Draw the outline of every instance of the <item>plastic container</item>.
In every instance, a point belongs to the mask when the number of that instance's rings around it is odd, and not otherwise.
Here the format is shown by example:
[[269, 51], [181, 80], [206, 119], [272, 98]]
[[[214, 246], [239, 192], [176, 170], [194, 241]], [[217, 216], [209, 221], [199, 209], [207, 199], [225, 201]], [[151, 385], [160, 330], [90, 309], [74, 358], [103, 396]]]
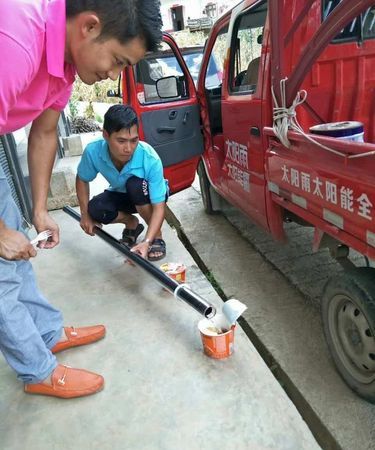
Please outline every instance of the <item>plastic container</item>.
[[364, 127], [363, 123], [354, 121], [347, 121], [341, 122], [328, 123], [314, 126], [309, 128], [311, 133], [326, 136], [337, 138], [339, 139], [357, 142], [364, 142]]
[[215, 315], [215, 322], [208, 319], [202, 319], [198, 324], [203, 346], [203, 350], [206, 355], [212, 358], [221, 359], [229, 357], [234, 352], [234, 335], [235, 325], [225, 328], [226, 320], [224, 323], [224, 327], [220, 327], [224, 332], [219, 334], [214, 330], [220, 326], [220, 315]]
[[181, 263], [165, 263], [160, 266], [161, 270], [166, 273], [169, 277], [173, 279], [179, 283], [185, 283], [186, 279], [186, 267]]

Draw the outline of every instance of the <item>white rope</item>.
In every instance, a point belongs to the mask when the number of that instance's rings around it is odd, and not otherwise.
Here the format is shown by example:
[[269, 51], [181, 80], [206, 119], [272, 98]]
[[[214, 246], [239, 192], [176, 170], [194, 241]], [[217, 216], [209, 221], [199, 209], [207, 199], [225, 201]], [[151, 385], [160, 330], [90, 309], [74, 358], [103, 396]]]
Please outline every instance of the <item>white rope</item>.
[[289, 109], [286, 105], [286, 84], [287, 78], [283, 78], [280, 82], [281, 105], [279, 105], [272, 85], [271, 87], [274, 105], [273, 114], [273, 129], [275, 134], [283, 145], [288, 148], [290, 148], [291, 144], [288, 138], [288, 131], [291, 130], [296, 132], [304, 136], [308, 140], [321, 148], [344, 158], [352, 159], [374, 155], [375, 151], [367, 152], [350, 156], [326, 146], [320, 143], [305, 133], [298, 121], [296, 114], [296, 108], [304, 103], [307, 97], [307, 92], [304, 90], [298, 92], [296, 97]]

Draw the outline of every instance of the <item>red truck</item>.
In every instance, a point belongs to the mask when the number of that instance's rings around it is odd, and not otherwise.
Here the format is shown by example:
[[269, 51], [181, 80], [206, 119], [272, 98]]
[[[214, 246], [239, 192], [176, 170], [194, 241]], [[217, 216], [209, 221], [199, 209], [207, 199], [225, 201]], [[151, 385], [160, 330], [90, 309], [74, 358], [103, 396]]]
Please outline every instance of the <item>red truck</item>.
[[[331, 253], [345, 268], [343, 275], [330, 279], [322, 295], [322, 313], [325, 336], [338, 372], [356, 393], [375, 404], [375, 269], [370, 267], [369, 260], [375, 259], [375, 26], [375, 8], [373, 0], [244, 0], [216, 22], [206, 43], [196, 88], [184, 60], [171, 36], [165, 33], [162, 47], [135, 66], [126, 68], [123, 75], [123, 102], [133, 105], [141, 118], [140, 135], [157, 150], [162, 159], [172, 192], [177, 192], [191, 185], [198, 170], [204, 206], [207, 214], [219, 210], [221, 197], [238, 208], [251, 220], [269, 232], [275, 239], [285, 241], [284, 224], [291, 221], [314, 228], [313, 250], [328, 246]], [[310, 133], [310, 127], [322, 124], [352, 125], [354, 120], [358, 129], [344, 139]], [[355, 267], [348, 258], [350, 248], [364, 255], [364, 267]], [[295, 127], [297, 117], [301, 128]], [[171, 54], [175, 63], [171, 69]]]

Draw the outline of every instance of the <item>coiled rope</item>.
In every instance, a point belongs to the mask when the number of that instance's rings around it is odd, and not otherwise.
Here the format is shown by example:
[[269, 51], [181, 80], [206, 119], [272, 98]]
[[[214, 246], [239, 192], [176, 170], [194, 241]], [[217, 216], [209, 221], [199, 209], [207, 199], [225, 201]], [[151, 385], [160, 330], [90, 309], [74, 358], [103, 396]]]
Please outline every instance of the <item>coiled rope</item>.
[[286, 105], [286, 82], [288, 78], [284, 78], [280, 82], [281, 105], [279, 105], [272, 85], [271, 88], [274, 105], [273, 112], [273, 129], [275, 134], [284, 146], [290, 149], [291, 144], [288, 138], [288, 131], [291, 130], [296, 132], [304, 136], [309, 141], [323, 149], [344, 158], [351, 159], [365, 157], [375, 155], [375, 151], [372, 151], [354, 155], [347, 155], [339, 151], [335, 150], [320, 143], [304, 132], [304, 131], [298, 121], [296, 113], [296, 109], [306, 101], [307, 97], [307, 90], [302, 90], [298, 92], [292, 104], [289, 108]]

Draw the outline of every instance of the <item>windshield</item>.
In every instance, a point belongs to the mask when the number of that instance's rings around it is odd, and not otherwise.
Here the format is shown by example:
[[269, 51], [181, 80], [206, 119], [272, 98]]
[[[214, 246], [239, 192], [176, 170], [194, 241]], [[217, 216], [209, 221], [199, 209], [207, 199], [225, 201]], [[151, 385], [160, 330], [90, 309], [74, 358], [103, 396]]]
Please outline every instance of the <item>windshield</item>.
[[[170, 48], [167, 48], [165, 52], [160, 52], [147, 55], [145, 59], [141, 61], [137, 64], [136, 79], [145, 84], [154, 84], [159, 79], [163, 77], [172, 76], [179, 78], [184, 76], [182, 69], [175, 55], [172, 53]], [[196, 86], [197, 84], [203, 58], [203, 46], [195, 49], [181, 49], [181, 53]], [[208, 66], [206, 77], [206, 87], [220, 85], [222, 77], [222, 72], [218, 67], [214, 55], [211, 55]]]

